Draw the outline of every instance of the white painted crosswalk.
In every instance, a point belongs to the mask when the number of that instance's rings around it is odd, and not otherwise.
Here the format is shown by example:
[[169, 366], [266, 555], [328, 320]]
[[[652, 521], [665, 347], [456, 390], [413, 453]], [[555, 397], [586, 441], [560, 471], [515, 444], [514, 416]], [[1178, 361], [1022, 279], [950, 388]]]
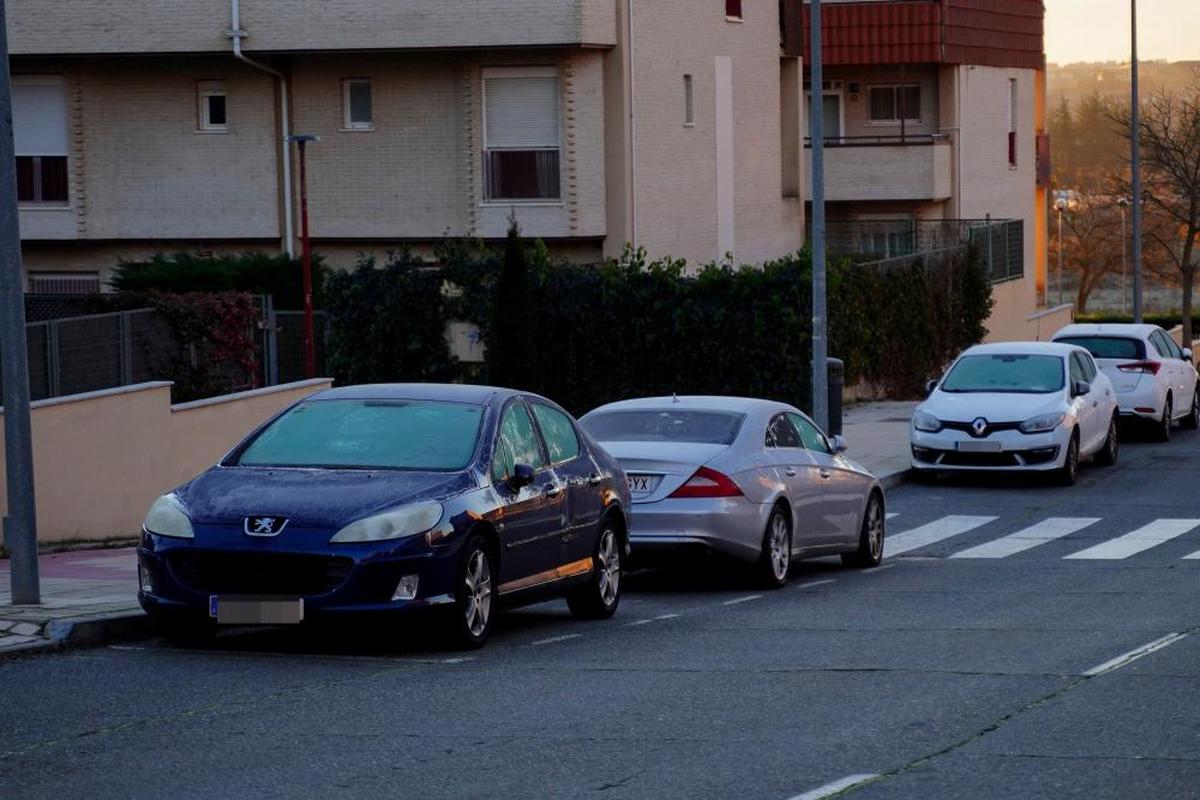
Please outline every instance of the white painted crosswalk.
[[[918, 526], [889, 535], [885, 541], [884, 556], [891, 557], [910, 553], [961, 538], [968, 545], [949, 554], [948, 558], [963, 560], [992, 560], [1010, 558], [1061, 540], [1068, 544], [1072, 535], [1088, 529], [1104, 530], [1104, 519], [1095, 517], [1051, 517], [1033, 522], [1016, 531], [980, 540], [980, 535], [1004, 524], [1000, 517], [979, 515], [947, 515]], [[1183, 519], [1169, 518], [1150, 521], [1133, 530], [1112, 530], [1111, 535], [1088, 533], [1088, 546], [1063, 555], [1061, 545], [1053, 557], [1076, 561], [1116, 561], [1134, 557], [1200, 529], [1200, 519]], [[1185, 560], [1200, 560], [1200, 550], [1181, 557]], [[901, 515], [889, 513], [889, 519]]]

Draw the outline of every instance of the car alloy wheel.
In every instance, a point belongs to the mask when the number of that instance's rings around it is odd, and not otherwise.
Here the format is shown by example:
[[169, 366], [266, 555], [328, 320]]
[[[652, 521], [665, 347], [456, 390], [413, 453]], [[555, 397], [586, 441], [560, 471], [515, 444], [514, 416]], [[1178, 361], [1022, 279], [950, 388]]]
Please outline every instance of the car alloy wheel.
[[1059, 476], [1062, 484], [1068, 486], [1074, 485], [1077, 479], [1079, 455], [1079, 444], [1077, 436], [1073, 435], [1068, 445], [1063, 467], [1061, 468]]
[[1108, 433], [1103, 447], [1096, 456], [1096, 462], [1101, 465], [1106, 466], [1114, 465], [1117, 461], [1119, 448], [1119, 439], [1118, 424], [1115, 416], [1110, 422]]
[[858, 549], [854, 552], [843, 554], [842, 561], [847, 567], [869, 568], [877, 566], [882, 562], [886, 527], [886, 518], [881, 497], [876, 493], [872, 493], [868, 501], [866, 510], [864, 514]]
[[787, 582], [791, 559], [791, 529], [785, 513], [780, 506], [775, 506], [768, 521], [761, 558], [760, 570], [766, 585], [771, 588], [781, 587]]
[[453, 645], [470, 649], [482, 646], [490, 634], [494, 620], [494, 562], [483, 538], [477, 535], [471, 537], [464, 546], [456, 581], [454, 612], [451, 625]]
[[1190, 430], [1195, 430], [1200, 427], [1200, 386], [1197, 386], [1193, 393], [1193, 397], [1191, 406], [1191, 410], [1188, 416], [1184, 418], [1182, 426]]
[[597, 541], [591, 575], [586, 583], [567, 595], [568, 606], [575, 616], [586, 619], [606, 619], [614, 614], [619, 604], [622, 562], [621, 558], [622, 542], [620, 535], [606, 518]]
[[1172, 399], [1168, 396], [1166, 401], [1162, 418], [1161, 418], [1157, 432], [1157, 439], [1162, 442], [1168, 442], [1172, 434], [1173, 412]]

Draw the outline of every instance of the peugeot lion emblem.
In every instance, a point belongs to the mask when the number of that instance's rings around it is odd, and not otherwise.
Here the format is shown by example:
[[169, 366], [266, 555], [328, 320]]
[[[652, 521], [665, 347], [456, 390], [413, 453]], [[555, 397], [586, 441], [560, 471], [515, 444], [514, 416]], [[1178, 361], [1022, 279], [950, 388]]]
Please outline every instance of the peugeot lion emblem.
[[972, 431], [976, 437], [982, 437], [986, 435], [988, 428], [988, 421], [981, 417], [976, 419], [971, 423]]
[[254, 516], [244, 518], [244, 530], [247, 535], [267, 537], [275, 536], [282, 532], [288, 522], [286, 518], [271, 516]]

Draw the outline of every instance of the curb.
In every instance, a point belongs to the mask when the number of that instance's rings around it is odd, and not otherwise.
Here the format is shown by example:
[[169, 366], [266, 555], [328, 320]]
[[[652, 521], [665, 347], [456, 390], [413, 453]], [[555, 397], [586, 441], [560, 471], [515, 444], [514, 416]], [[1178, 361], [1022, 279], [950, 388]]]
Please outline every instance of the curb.
[[98, 616], [88, 616], [51, 620], [43, 626], [40, 640], [29, 641], [7, 648], [0, 647], [0, 659], [39, 651], [94, 647], [116, 642], [141, 640], [152, 637], [155, 632], [152, 619], [139, 609]]
[[886, 491], [896, 488], [911, 481], [913, 477], [913, 472], [911, 468], [880, 477], [879, 482], [883, 489]]

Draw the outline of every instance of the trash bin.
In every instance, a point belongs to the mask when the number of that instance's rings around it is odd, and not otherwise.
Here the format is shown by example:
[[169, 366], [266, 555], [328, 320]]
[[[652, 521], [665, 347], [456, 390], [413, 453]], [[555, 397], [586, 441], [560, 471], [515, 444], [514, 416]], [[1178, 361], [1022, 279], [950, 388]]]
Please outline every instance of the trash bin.
[[830, 357], [828, 361], [827, 375], [828, 397], [828, 429], [827, 434], [832, 437], [843, 434], [843, 400], [844, 378], [844, 360]]

